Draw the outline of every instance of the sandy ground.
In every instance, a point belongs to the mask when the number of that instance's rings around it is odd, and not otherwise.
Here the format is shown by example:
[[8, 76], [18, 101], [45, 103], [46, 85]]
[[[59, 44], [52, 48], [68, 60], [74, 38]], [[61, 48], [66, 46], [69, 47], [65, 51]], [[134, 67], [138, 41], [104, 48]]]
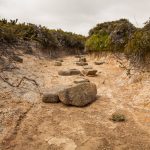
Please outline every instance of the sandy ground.
[[[4, 72], [3, 76], [10, 82], [16, 84], [21, 77], [25, 76], [36, 80], [39, 85], [39, 89], [32, 83], [28, 81], [24, 81], [19, 88], [14, 88], [0, 80], [0, 149], [3, 150], [7, 149], [12, 150], [150, 150], [150, 75], [147, 73], [134, 75], [130, 78], [126, 75], [126, 71], [118, 66], [119, 65], [114, 58], [99, 58], [107, 62], [105, 64], [98, 66], [94, 65], [94, 58], [88, 56], [87, 58], [89, 65], [98, 70], [98, 76], [94, 77], [87, 77], [90, 81], [96, 83], [98, 90], [98, 97], [96, 101], [90, 105], [84, 108], [70, 107], [66, 106], [61, 103], [55, 104], [44, 104], [41, 100], [41, 96], [39, 92], [54, 86], [57, 85], [72, 83], [74, 79], [80, 76], [64, 77], [58, 75], [58, 70], [69, 68], [71, 69], [76, 68], [81, 70], [84, 68], [75, 65], [76, 57], [67, 57], [63, 58], [64, 61], [62, 66], [59, 67], [53, 66], [54, 60], [39, 59], [33, 56], [26, 55], [22, 57], [25, 63], [21, 64], [17, 64], [20, 69], [9, 72]], [[118, 123], [114, 123], [109, 119], [114, 112], [121, 112], [126, 116], [127, 120], [126, 122]]]

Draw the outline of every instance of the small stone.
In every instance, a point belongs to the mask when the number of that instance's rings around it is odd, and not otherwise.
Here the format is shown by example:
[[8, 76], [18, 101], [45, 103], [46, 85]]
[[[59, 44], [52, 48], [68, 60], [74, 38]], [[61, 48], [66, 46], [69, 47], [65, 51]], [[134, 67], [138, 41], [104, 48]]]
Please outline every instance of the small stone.
[[81, 57], [80, 59], [79, 57], [79, 62], [86, 62], [86, 58], [85, 57]]
[[46, 103], [58, 103], [60, 101], [58, 95], [54, 93], [44, 93], [43, 96], [42, 101]]
[[56, 61], [63, 62], [64, 62], [63, 59], [59, 59]]
[[90, 66], [85, 66], [82, 68], [87, 69], [94, 69]]
[[81, 74], [80, 70], [74, 69], [70, 69], [66, 70], [62, 70], [58, 72], [59, 75], [64, 76], [68, 76], [77, 75]]
[[76, 62], [76, 65], [81, 66], [85, 66], [89, 64], [86, 62]]
[[79, 55], [75, 55], [75, 58], [81, 58], [81, 56]]
[[78, 84], [86, 82], [91, 82], [87, 79], [83, 78], [77, 78], [79, 79], [75, 79], [74, 83]]
[[20, 57], [16, 55], [15, 55], [11, 58], [15, 61], [21, 63], [23, 63], [23, 59]]
[[33, 54], [33, 50], [32, 49], [28, 49], [25, 51], [25, 55], [26, 54], [32, 55]]
[[87, 76], [96, 76], [97, 70], [93, 69], [86, 69], [82, 71], [83, 74]]
[[54, 66], [62, 66], [62, 63], [60, 61], [56, 61], [54, 64]]
[[61, 88], [59, 87], [53, 87], [53, 89], [46, 90], [46, 92], [43, 92], [43, 96], [42, 101], [46, 103], [56, 103], [60, 102], [58, 95], [58, 94], [61, 90]]
[[96, 66], [97, 65], [102, 65], [106, 62], [95, 61], [97, 62], [94, 62]]
[[75, 58], [80, 58], [85, 57], [85, 55], [75, 55]]

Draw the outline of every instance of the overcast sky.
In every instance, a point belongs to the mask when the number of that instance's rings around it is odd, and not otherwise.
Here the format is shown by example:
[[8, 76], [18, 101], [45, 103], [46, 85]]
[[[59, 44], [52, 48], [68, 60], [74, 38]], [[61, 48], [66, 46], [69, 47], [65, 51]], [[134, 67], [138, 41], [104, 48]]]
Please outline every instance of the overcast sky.
[[39, 24], [46, 26], [50, 28], [61, 29], [87, 35], [90, 28], [101, 22], [114, 20], [122, 18], [127, 18], [133, 23], [137, 26], [142, 26], [145, 21], [149, 19], [150, 15], [150, 0], [0, 0], [0, 18], [14, 19], [18, 18], [20, 22], [29, 22]]

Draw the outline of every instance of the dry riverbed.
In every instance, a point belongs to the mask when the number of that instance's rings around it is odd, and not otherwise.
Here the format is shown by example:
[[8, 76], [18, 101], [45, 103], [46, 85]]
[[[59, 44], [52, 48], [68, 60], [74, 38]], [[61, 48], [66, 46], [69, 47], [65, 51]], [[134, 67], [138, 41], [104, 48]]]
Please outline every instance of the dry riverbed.
[[[0, 149], [3, 150], [9, 149], [10, 150], [86, 150], [150, 150], [150, 75], [147, 73], [139, 74], [137, 73], [129, 78], [126, 74], [126, 70], [120, 67], [115, 58], [112, 57], [100, 58], [101, 61], [105, 61], [105, 63], [101, 65], [94, 65], [95, 58], [87, 56], [88, 64], [99, 71], [97, 77], [85, 77], [97, 85], [98, 92], [98, 96], [96, 101], [90, 105], [82, 108], [72, 107], [66, 106], [61, 103], [53, 104], [46, 104], [42, 102], [40, 92], [41, 92], [56, 85], [60, 86], [67, 83], [71, 83], [80, 75], [65, 77], [67, 76], [59, 76], [58, 71], [62, 69], [76, 69], [83, 70], [83, 67], [75, 65], [76, 58], [72, 56], [63, 58], [64, 61], [62, 66], [54, 66], [54, 60], [45, 60], [44, 58], [40, 59], [33, 56], [25, 55], [21, 57], [25, 61], [21, 64], [17, 64], [19, 69], [8, 72], [4, 72], [5, 78], [10, 82], [14, 84], [18, 83], [20, 78], [24, 76], [34, 79], [39, 85], [38, 89], [32, 82], [26, 80], [21, 84], [19, 88], [13, 88], [0, 79]], [[114, 112], [120, 112], [126, 116], [126, 121], [118, 123], [109, 119]]]

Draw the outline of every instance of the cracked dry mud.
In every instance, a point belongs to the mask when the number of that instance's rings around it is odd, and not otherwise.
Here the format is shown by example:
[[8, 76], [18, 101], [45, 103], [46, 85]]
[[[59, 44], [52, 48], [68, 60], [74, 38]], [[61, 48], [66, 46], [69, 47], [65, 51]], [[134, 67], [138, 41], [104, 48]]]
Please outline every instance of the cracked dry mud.
[[[81, 108], [64, 106], [62, 103], [54, 104], [46, 104], [41, 101], [41, 96], [38, 90], [34, 85], [27, 81], [23, 82], [20, 88], [12, 88], [1, 80], [0, 81], [0, 149], [3, 150], [9, 149], [10, 150], [86, 150], [150, 150], [150, 78], [148, 73], [136, 74], [130, 78], [126, 75], [126, 71], [120, 67], [116, 60], [112, 56], [105, 59], [106, 63], [99, 66], [94, 65], [94, 58], [87, 56], [87, 58], [89, 65], [98, 70], [98, 76], [94, 77], [85, 77], [97, 85], [98, 91], [98, 97], [96, 101], [89, 106]], [[24, 62], [23, 64], [18, 64], [19, 70], [14, 70], [11, 72], [5, 72], [5, 76], [9, 78], [11, 82], [16, 82], [16, 79], [24, 75], [31, 78], [35, 79], [38, 83], [41, 91], [47, 88], [52, 87], [55, 85], [59, 85], [73, 82], [80, 75], [68, 77], [58, 75], [58, 70], [65, 68], [75, 68], [82, 70], [83, 66], [76, 66], [75, 62], [78, 58], [70, 57], [65, 57], [62, 66], [53, 66], [55, 60], [51, 60], [39, 59], [33, 56], [25, 55], [23, 56]], [[115, 123], [110, 120], [111, 114], [117, 111], [122, 113], [127, 117], [127, 122]]]

